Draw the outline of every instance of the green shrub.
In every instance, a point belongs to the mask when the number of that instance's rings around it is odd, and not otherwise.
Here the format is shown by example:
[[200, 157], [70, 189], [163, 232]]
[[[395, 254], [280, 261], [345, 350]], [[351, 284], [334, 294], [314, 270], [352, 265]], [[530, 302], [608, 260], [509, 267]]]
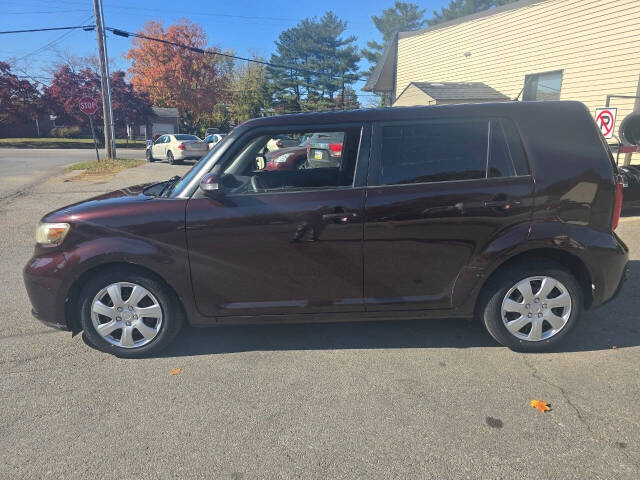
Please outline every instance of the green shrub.
[[69, 127], [54, 127], [50, 132], [50, 136], [57, 138], [80, 138], [82, 133], [82, 129], [78, 126], [71, 126]]

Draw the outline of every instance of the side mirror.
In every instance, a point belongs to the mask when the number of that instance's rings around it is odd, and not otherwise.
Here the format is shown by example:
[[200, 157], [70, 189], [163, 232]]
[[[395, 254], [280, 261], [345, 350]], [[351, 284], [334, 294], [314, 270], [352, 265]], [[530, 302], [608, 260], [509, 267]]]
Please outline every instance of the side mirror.
[[220, 180], [218, 175], [213, 173], [208, 173], [202, 178], [200, 182], [199, 187], [207, 196], [214, 197], [219, 197], [223, 196], [223, 191], [219, 181]]

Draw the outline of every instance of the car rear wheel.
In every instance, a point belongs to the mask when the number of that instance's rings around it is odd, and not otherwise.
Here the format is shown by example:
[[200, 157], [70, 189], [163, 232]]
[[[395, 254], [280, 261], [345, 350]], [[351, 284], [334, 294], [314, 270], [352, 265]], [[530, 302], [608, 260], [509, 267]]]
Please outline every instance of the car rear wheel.
[[159, 280], [133, 269], [110, 269], [99, 273], [88, 281], [81, 294], [80, 303], [80, 311], [82, 324], [89, 343], [101, 350], [123, 357], [131, 358], [140, 357], [160, 351], [170, 343], [179, 331], [183, 322], [181, 309], [174, 293]]
[[538, 262], [522, 264], [499, 273], [486, 288], [480, 306], [479, 313], [484, 324], [491, 336], [500, 343], [514, 350], [530, 352], [540, 351], [550, 348], [560, 342], [571, 330], [582, 313], [583, 297], [582, 289], [573, 275], [560, 265], [542, 260]]

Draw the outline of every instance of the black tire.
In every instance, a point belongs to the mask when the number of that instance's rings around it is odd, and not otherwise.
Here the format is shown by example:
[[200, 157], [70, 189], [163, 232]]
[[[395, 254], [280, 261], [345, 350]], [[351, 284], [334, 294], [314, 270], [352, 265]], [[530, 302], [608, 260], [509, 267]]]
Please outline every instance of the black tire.
[[[483, 290], [478, 303], [477, 314], [491, 336], [499, 343], [515, 351], [528, 352], [544, 351], [553, 347], [562, 341], [574, 326], [582, 314], [584, 302], [584, 296], [583, 291], [575, 277], [564, 267], [552, 261], [542, 259], [534, 262], [530, 261], [521, 263], [505, 268], [489, 281]], [[559, 331], [549, 338], [537, 341], [524, 340], [509, 332], [502, 319], [502, 303], [509, 290], [522, 280], [538, 276], [545, 276], [550, 277], [562, 283], [571, 299], [571, 311], [565, 324]], [[527, 326], [525, 330], [517, 333], [525, 334]], [[547, 329], [551, 326], [546, 324]]]
[[172, 152], [168, 150], [167, 155], [167, 159], [170, 164], [173, 165], [180, 163], [176, 160], [175, 159]]
[[152, 155], [151, 149], [147, 149], [146, 156], [147, 161], [150, 162], [154, 162], [155, 160]]
[[[161, 351], [171, 343], [180, 330], [184, 322], [182, 308], [174, 292], [162, 281], [153, 276], [134, 268], [122, 267], [102, 270], [90, 278], [81, 292], [78, 303], [80, 310], [81, 321], [87, 341], [90, 345], [102, 351], [124, 358], [140, 358]], [[127, 282], [136, 284], [145, 288], [157, 299], [162, 311], [162, 323], [156, 336], [147, 344], [137, 347], [130, 348], [120, 347], [108, 342], [96, 331], [91, 318], [91, 308], [93, 300], [100, 290], [115, 282]]]

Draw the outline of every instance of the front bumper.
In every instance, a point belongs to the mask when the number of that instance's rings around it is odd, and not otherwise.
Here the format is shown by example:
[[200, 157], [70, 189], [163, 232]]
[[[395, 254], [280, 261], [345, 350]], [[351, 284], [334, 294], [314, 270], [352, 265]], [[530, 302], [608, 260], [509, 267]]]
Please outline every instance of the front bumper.
[[56, 251], [39, 255], [34, 255], [27, 263], [23, 270], [23, 276], [26, 289], [32, 305], [32, 313], [34, 317], [49, 326], [64, 330], [70, 330], [65, 314], [66, 291], [65, 286], [65, 271], [68, 264], [66, 257], [63, 252]]

